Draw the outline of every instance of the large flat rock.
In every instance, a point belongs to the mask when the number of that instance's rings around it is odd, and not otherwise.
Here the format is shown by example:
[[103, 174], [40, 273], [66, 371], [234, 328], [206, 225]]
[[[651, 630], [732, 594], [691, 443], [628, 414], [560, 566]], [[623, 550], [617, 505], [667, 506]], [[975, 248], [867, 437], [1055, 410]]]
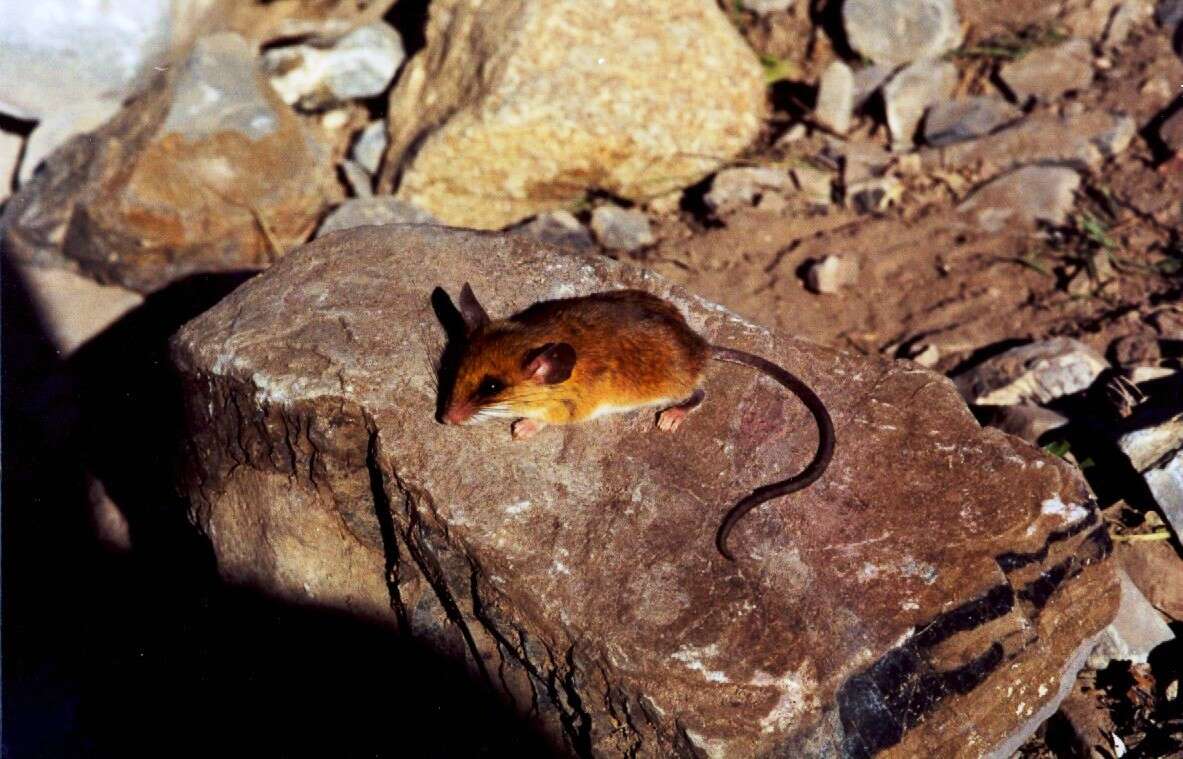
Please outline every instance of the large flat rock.
[[[776, 335], [649, 273], [601, 258], [557, 253], [528, 238], [423, 226], [385, 226], [332, 233], [286, 257], [179, 332], [173, 348], [187, 391], [191, 435], [187, 485], [197, 519], [211, 537], [224, 577], [298, 602], [327, 605], [384, 620], [467, 662], [471, 672], [549, 732], [561, 751], [581, 755], [1005, 756], [1055, 708], [1096, 637], [1113, 617], [1119, 597], [1107, 535], [1085, 485], [1073, 467], [1012, 436], [978, 426], [949, 380], [913, 365], [858, 358]], [[815, 486], [752, 512], [733, 533], [734, 565], [717, 554], [712, 535], [727, 508], [755, 485], [796, 472], [813, 453], [816, 432], [808, 413], [770, 381], [742, 368], [719, 365], [709, 374], [707, 403], [674, 436], [657, 433], [650, 413], [610, 417], [512, 442], [506, 424], [459, 428], [436, 423], [435, 367], [445, 336], [429, 299], [437, 285], [455, 293], [468, 280], [496, 317], [543, 299], [627, 286], [644, 288], [671, 299], [710, 340], [761, 353], [803, 376], [829, 405], [839, 438], [833, 465]]]

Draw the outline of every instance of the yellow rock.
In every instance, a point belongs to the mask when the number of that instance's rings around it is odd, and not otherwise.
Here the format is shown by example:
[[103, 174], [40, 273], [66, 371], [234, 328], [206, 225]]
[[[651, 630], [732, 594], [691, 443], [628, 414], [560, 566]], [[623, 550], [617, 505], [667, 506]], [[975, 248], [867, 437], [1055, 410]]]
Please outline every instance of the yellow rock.
[[744, 149], [757, 134], [766, 103], [761, 65], [712, 0], [598, 0], [594, 2], [556, 2], [552, 0], [437, 0], [431, 6], [425, 46], [408, 65], [390, 97], [391, 141], [379, 191], [392, 192], [452, 225], [496, 229], [541, 212], [567, 206], [593, 188], [640, 202], [695, 183]]

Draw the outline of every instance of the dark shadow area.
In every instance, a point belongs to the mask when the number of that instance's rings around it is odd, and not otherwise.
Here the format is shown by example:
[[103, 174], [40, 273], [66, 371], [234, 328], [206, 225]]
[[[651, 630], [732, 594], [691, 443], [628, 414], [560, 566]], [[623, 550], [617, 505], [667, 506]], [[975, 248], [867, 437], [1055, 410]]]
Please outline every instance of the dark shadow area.
[[[167, 339], [184, 321], [203, 311], [244, 280], [245, 275], [196, 277], [157, 293], [65, 362], [52, 347], [17, 276], [3, 263], [3, 444], [2, 571], [3, 757], [251, 756], [544, 756], [544, 743], [452, 663], [383, 626], [324, 610], [285, 603], [219, 582], [208, 542], [188, 522], [185, 499], [175, 486], [176, 451], [181, 438], [179, 388], [168, 360]], [[103, 546], [92, 527], [87, 474], [97, 476], [127, 517], [133, 549], [124, 553]]]
[[462, 315], [448, 293], [441, 287], [436, 287], [431, 294], [431, 305], [436, 316], [445, 330], [446, 341], [442, 354], [439, 359], [437, 373], [438, 385], [436, 417], [441, 423], [449, 394], [454, 383], [458, 363], [466, 341], [467, 329]]

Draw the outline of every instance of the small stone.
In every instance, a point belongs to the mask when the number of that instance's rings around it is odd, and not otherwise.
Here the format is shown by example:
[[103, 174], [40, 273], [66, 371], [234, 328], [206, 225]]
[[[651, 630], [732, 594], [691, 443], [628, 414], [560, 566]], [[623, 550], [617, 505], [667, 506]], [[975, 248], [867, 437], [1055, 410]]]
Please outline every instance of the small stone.
[[885, 176], [860, 182], [846, 188], [846, 197], [849, 205], [861, 214], [884, 212], [902, 197], [903, 185], [899, 180], [891, 176]]
[[372, 175], [377, 173], [388, 142], [387, 126], [384, 120], [369, 123], [358, 135], [352, 147], [351, 155], [353, 159]]
[[1050, 409], [1031, 403], [1021, 403], [1014, 405], [994, 406], [985, 422], [990, 426], [1022, 438], [1034, 444], [1047, 432], [1064, 426], [1069, 422], [1068, 418]]
[[318, 238], [332, 232], [368, 225], [401, 224], [439, 224], [437, 220], [428, 213], [408, 203], [389, 196], [377, 196], [373, 197], [349, 199], [342, 203], [325, 218], [314, 237]]
[[1118, 446], [1130, 461], [1131, 466], [1138, 472], [1144, 472], [1152, 468], [1158, 463], [1167, 461], [1177, 451], [1183, 448], [1183, 416], [1176, 416], [1165, 421], [1125, 433], [1118, 440]]
[[386, 90], [406, 56], [400, 36], [394, 28], [384, 22], [376, 22], [359, 28], [337, 41], [329, 49], [304, 44], [270, 49], [262, 57], [264, 68], [270, 73], [272, 85], [286, 103], [310, 110], [347, 99], [376, 97]]
[[1127, 39], [1131, 31], [1138, 25], [1150, 17], [1151, 9], [1149, 4], [1136, 0], [1132, 0], [1121, 3], [1113, 13], [1105, 33], [1104, 42], [1107, 48], [1115, 48], [1123, 44]]
[[807, 271], [805, 277], [807, 287], [814, 292], [822, 294], [836, 294], [841, 288], [855, 284], [858, 278], [859, 268], [857, 260], [835, 255], [828, 255], [820, 261], [813, 263]]
[[1096, 135], [1092, 139], [1093, 144], [1097, 147], [1105, 158], [1109, 158], [1119, 155], [1128, 148], [1137, 132], [1137, 124], [1133, 118], [1124, 114], [1115, 114], [1113, 125], [1108, 129]]
[[843, 26], [849, 43], [856, 51], [877, 63], [902, 64], [923, 58], [940, 56], [958, 46], [962, 38], [959, 18], [953, 0], [896, 0], [890, 3], [879, 0], [846, 0], [842, 5]]
[[1173, 29], [1183, 21], [1183, 0], [1159, 0], [1155, 12], [1155, 19], [1159, 26], [1166, 29]]
[[933, 105], [929, 110], [924, 120], [924, 139], [926, 144], [937, 147], [975, 138], [995, 131], [1020, 119], [1023, 114], [1021, 110], [1001, 98], [989, 96], [979, 96], [956, 100], [944, 100]]
[[571, 212], [558, 210], [541, 214], [513, 229], [515, 231], [533, 238], [547, 244], [584, 250], [594, 247], [594, 242], [590, 233]]
[[826, 207], [832, 203], [833, 179], [830, 173], [810, 167], [800, 166], [792, 169], [791, 173], [798, 189], [805, 198], [812, 204], [817, 206]]
[[1167, 149], [1175, 153], [1183, 152], [1183, 109], [1179, 109], [1159, 126], [1158, 134]]
[[1085, 39], [1072, 39], [1055, 46], [1036, 48], [1017, 60], [1004, 64], [999, 71], [1000, 78], [1014, 97], [1021, 102], [1031, 98], [1043, 100], [1052, 100], [1067, 92], [1083, 90], [1093, 81], [1092, 45]]
[[891, 154], [878, 145], [867, 142], [842, 142], [834, 140], [829, 143], [829, 148], [842, 157], [842, 182], [848, 188], [863, 182], [880, 177], [892, 162], [893, 158]]
[[845, 134], [850, 128], [854, 105], [854, 76], [849, 67], [841, 61], [836, 60], [829, 65], [822, 74], [819, 84], [817, 102], [814, 112], [815, 119], [824, 126], [839, 134]]
[[1166, 76], [1156, 76], [1148, 77], [1142, 84], [1139, 91], [1143, 96], [1153, 101], [1156, 105], [1164, 104], [1172, 98], [1174, 94], [1170, 80]]
[[627, 209], [611, 205], [603, 205], [595, 208], [592, 213], [590, 228], [600, 245], [610, 250], [631, 251], [637, 250], [655, 242], [648, 218], [643, 212], [635, 209]]
[[742, 7], [747, 10], [762, 16], [787, 11], [793, 6], [795, 0], [740, 0]]
[[349, 159], [343, 159], [340, 165], [341, 170], [351, 190], [353, 197], [366, 198], [373, 196], [372, 177], [359, 163]]
[[1174, 639], [1174, 634], [1160, 614], [1131, 580], [1124, 570], [1118, 570], [1121, 587], [1121, 598], [1116, 618], [1103, 632], [1096, 647], [1089, 657], [1088, 667], [1102, 670], [1112, 659], [1137, 663], [1145, 663], [1151, 652], [1161, 644]]
[[861, 68], [854, 73], [854, 98], [853, 107], [856, 111], [862, 109], [870, 98], [877, 92], [896, 70], [899, 66], [883, 64], [872, 64]]
[[24, 140], [18, 135], [0, 130], [0, 203], [2, 203], [10, 196], [13, 189], [13, 184]]
[[681, 190], [675, 190], [670, 192], [659, 194], [646, 199], [644, 206], [645, 211], [652, 216], [670, 216], [675, 214], [680, 210], [684, 194]]
[[1028, 166], [1007, 173], [978, 188], [958, 208], [959, 212], [972, 216], [980, 228], [987, 232], [996, 233], [1007, 227], [1017, 224], [1032, 226], [1039, 222], [1063, 225], [1074, 203], [1075, 193], [1080, 184], [1080, 176], [1071, 168], [1048, 166]]
[[1179, 449], [1166, 463], [1143, 472], [1143, 477], [1150, 491], [1170, 525], [1175, 535], [1183, 535], [1183, 449]]
[[1119, 337], [1111, 343], [1109, 350], [1115, 364], [1124, 368], [1131, 368], [1137, 366], [1154, 366], [1158, 364], [1162, 357], [1161, 349], [1158, 341], [1154, 335], [1143, 333], [1137, 333]]
[[893, 150], [906, 150], [912, 147], [917, 128], [926, 111], [931, 105], [949, 97], [956, 86], [958, 79], [957, 68], [948, 61], [922, 60], [909, 65], [893, 77], [883, 88], [883, 94], [887, 124], [892, 137]]
[[755, 204], [764, 195], [782, 193], [793, 185], [787, 172], [777, 168], [756, 166], [731, 168], [720, 170], [713, 178], [710, 191], [704, 196], [704, 202], [716, 214]]
[[1028, 402], [1046, 404], [1058, 398], [1086, 390], [1110, 364], [1095, 351], [1077, 340], [1061, 337], [1031, 343], [1005, 351], [954, 377], [953, 381], [968, 403], [980, 406], [1005, 406]]

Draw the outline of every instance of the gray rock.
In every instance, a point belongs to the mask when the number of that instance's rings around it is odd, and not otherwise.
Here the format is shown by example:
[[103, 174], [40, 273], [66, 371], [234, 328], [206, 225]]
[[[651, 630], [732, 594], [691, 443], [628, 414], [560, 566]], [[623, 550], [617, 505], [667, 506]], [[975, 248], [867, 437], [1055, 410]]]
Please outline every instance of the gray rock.
[[1161, 422], [1125, 433], [1118, 440], [1119, 447], [1128, 458], [1135, 471], [1144, 472], [1161, 463], [1169, 461], [1178, 450], [1183, 449], [1183, 415], [1178, 415]]
[[79, 2], [75, 0], [38, 0], [34, 3], [22, 3], [17, 0], [0, 4], [0, 111], [26, 120], [41, 120], [66, 107], [74, 107], [85, 101], [100, 99], [117, 101], [137, 90], [164, 60], [174, 38], [181, 39], [192, 20], [209, 2], [193, 2], [185, 9], [172, 0], [123, 0], [119, 2]]
[[357, 161], [349, 159], [343, 159], [340, 164], [341, 171], [349, 186], [353, 197], [358, 198], [367, 198], [373, 196], [372, 177]]
[[817, 122], [839, 134], [844, 134], [849, 130], [853, 113], [855, 97], [855, 80], [851, 70], [843, 61], [835, 60], [824, 71], [820, 79], [814, 117]]
[[[183, 487], [226, 580], [279, 598], [374, 619], [469, 667], [473, 678], [546, 734], [562, 755], [748, 756], [983, 756], [1021, 742], [1058, 703], [1083, 661], [1077, 654], [1114, 618], [1120, 592], [1099, 512], [1078, 470], [997, 430], [981, 429], [947, 381], [912, 364], [855, 356], [773, 334], [646, 271], [593, 255], [559, 254], [520, 236], [423, 226], [354, 229], [323, 238], [287, 256], [182, 329], [173, 342], [189, 438]], [[505, 317], [542, 299], [637, 287], [668, 299], [705, 338], [779, 361], [811, 384], [831, 409], [839, 442], [833, 466], [817, 484], [750, 514], [731, 537], [739, 562], [721, 561], [712, 541], [718, 519], [732, 499], [808, 456], [816, 442], [807, 411], [764, 377], [721, 365], [708, 375], [708, 401], [674, 436], [657, 433], [650, 413], [613, 415], [513, 442], [505, 421], [460, 428], [436, 423], [435, 358], [445, 339], [431, 294], [440, 285], [453, 295], [468, 281], [494, 317]], [[951, 668], [973, 677], [934, 677], [920, 700], [915, 685]]]
[[863, 67], [854, 72], [854, 84], [853, 109], [857, 111], [863, 108], [871, 97], [878, 92], [883, 85], [899, 67], [895, 65], [881, 64], [872, 64]]
[[742, 7], [759, 15], [766, 15], [779, 12], [784, 12], [790, 9], [794, 4], [795, 0], [740, 0]]
[[1183, 0], [1159, 0], [1155, 12], [1155, 20], [1161, 27], [1172, 30], [1180, 24], [1183, 20]]
[[1011, 349], [988, 359], [953, 378], [954, 383], [968, 403], [980, 406], [1006, 406], [1029, 402], [1044, 404], [1061, 397], [1079, 392], [1089, 387], [1109, 365], [1103, 357], [1086, 345], [1073, 339], [1059, 337], [1031, 343]]
[[0, 203], [4, 202], [11, 194], [21, 153], [25, 140], [18, 135], [0, 130]]
[[1160, 645], [1174, 639], [1174, 634], [1162, 616], [1132, 581], [1122, 568], [1117, 573], [1120, 581], [1121, 598], [1117, 615], [1112, 623], [1106, 627], [1088, 661], [1088, 666], [1093, 669], [1104, 669], [1110, 661], [1116, 660], [1145, 663], [1151, 652]]
[[1038, 221], [1059, 225], [1065, 222], [1075, 200], [1075, 192], [1080, 184], [1080, 175], [1071, 168], [1052, 166], [1028, 166], [1010, 172], [994, 179], [977, 189], [958, 207], [958, 211], [971, 217], [982, 230], [994, 233], [1012, 225], [1034, 226]]
[[1022, 167], [1029, 164], [1057, 164], [1082, 169], [1097, 169], [1105, 159], [1099, 146], [1105, 144], [1107, 134], [1112, 134], [1124, 117], [1100, 111], [1087, 111], [1063, 118], [1047, 112], [1033, 113], [1014, 125], [976, 139], [938, 148], [926, 148], [921, 151], [921, 166], [925, 171], [973, 169], [986, 177], [992, 177], [1003, 171]]
[[1020, 119], [1023, 115], [1021, 110], [1001, 98], [989, 96], [979, 96], [955, 100], [945, 100], [935, 103], [928, 111], [924, 120], [924, 140], [929, 146], [939, 147], [989, 134]]
[[1093, 80], [1092, 47], [1088, 40], [1072, 39], [1055, 46], [1036, 48], [1017, 60], [1004, 64], [999, 71], [999, 76], [1009, 91], [1021, 102], [1031, 98], [1043, 100], [1052, 100], [1067, 92], [1082, 90], [1089, 86]]
[[406, 56], [400, 36], [394, 28], [384, 22], [376, 22], [356, 29], [327, 48], [302, 45], [274, 48], [263, 54], [264, 67], [271, 73], [271, 84], [287, 104], [298, 104], [305, 109], [316, 109], [343, 100], [374, 97], [382, 94], [390, 84]]
[[541, 214], [513, 229], [515, 232], [526, 235], [546, 244], [583, 250], [588, 250], [594, 247], [594, 241], [589, 231], [571, 212], [561, 210]]
[[824, 207], [828, 206], [832, 203], [833, 189], [833, 179], [830, 173], [809, 167], [798, 166], [793, 168], [791, 173], [798, 190], [811, 204]]
[[1183, 450], [1179, 450], [1163, 466], [1158, 466], [1143, 473], [1147, 485], [1176, 536], [1183, 535]]
[[892, 139], [893, 150], [910, 149], [919, 124], [929, 106], [951, 96], [958, 80], [957, 68], [951, 62], [928, 59], [910, 64], [894, 76], [882, 89], [887, 122]]
[[711, 189], [704, 195], [704, 202], [714, 213], [719, 214], [742, 207], [754, 205], [763, 195], [780, 194], [792, 188], [792, 181], [787, 171], [772, 167], [753, 166], [728, 168], [718, 171], [712, 180]]
[[634, 209], [626, 209], [611, 205], [602, 205], [593, 209], [590, 226], [592, 231], [600, 245], [611, 250], [632, 251], [654, 243], [655, 239], [650, 226], [648, 217], [641, 211]]
[[806, 272], [805, 278], [807, 287], [814, 292], [822, 294], [836, 294], [840, 289], [857, 283], [859, 271], [858, 260], [836, 255], [827, 255], [820, 261], [813, 263]]
[[1183, 152], [1183, 109], [1179, 109], [1165, 120], [1158, 128], [1158, 135], [1168, 150], [1177, 153]]
[[847, 0], [842, 5], [843, 25], [849, 42], [856, 51], [877, 63], [900, 64], [924, 58], [936, 57], [958, 46], [962, 38], [960, 23], [954, 2], [946, 0]]
[[254, 51], [243, 37], [231, 32], [202, 37], [196, 44], [190, 57], [183, 66], [175, 87], [175, 93], [163, 126], [163, 132], [176, 134], [188, 139], [205, 139], [224, 132], [238, 132], [254, 142], [277, 131], [279, 119], [265, 92], [257, 86]]
[[1127, 149], [1137, 133], [1137, 123], [1132, 117], [1124, 114], [1115, 114], [1115, 119], [1112, 126], [1092, 138], [1093, 143], [1105, 158], [1109, 158], [1119, 155]]
[[368, 225], [403, 224], [439, 224], [438, 220], [426, 212], [408, 203], [389, 196], [376, 196], [365, 198], [355, 198], [347, 200], [329, 213], [317, 231], [315, 237], [319, 238], [332, 232]]
[[352, 147], [351, 154], [353, 159], [372, 175], [377, 173], [388, 143], [388, 135], [386, 121], [381, 120], [369, 123], [358, 135]]

